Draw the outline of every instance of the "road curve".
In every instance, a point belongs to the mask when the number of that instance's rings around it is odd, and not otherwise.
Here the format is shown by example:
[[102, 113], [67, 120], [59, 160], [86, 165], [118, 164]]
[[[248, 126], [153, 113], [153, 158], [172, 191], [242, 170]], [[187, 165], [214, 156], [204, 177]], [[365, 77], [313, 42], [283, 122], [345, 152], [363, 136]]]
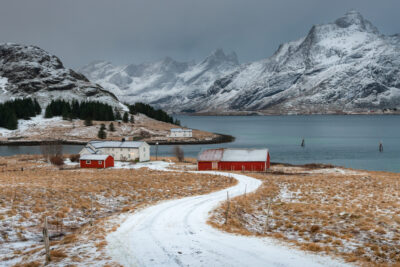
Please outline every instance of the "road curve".
[[222, 201], [226, 200], [227, 190], [231, 197], [243, 194], [247, 186], [247, 192], [254, 191], [261, 185], [261, 181], [244, 175], [210, 171], [206, 173], [230, 176], [238, 180], [238, 184], [230, 188], [209, 194], [168, 201], [146, 208], [129, 216], [116, 231], [107, 236], [107, 251], [113, 260], [125, 266], [258, 266], [346, 266], [343, 262], [331, 258], [311, 254], [281, 245], [269, 238], [260, 238], [236, 235], [225, 233], [213, 228], [206, 223], [210, 212]]

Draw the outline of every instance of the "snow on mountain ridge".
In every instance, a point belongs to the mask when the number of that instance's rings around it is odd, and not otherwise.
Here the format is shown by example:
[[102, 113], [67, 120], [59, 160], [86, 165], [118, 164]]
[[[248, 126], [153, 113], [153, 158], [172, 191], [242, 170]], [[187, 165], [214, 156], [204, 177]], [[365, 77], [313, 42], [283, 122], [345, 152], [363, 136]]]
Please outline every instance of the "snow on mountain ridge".
[[105, 90], [100, 86], [90, 82], [85, 76], [70, 69], [66, 69], [59, 58], [51, 54], [36, 46], [25, 45], [10, 43], [0, 44], [0, 77], [3, 81], [1, 86], [0, 97], [0, 102], [6, 101], [14, 98], [33, 97], [37, 99], [42, 106], [48, 104], [51, 100], [60, 98], [68, 100], [76, 99], [80, 101], [90, 100], [104, 102], [121, 109], [120, 103], [116, 97], [111, 93]]
[[222, 49], [217, 49], [210, 54], [207, 58], [197, 64], [193, 62], [179, 62], [167, 57], [160, 61], [150, 63], [132, 64], [125, 66], [115, 66], [111, 67], [107, 64], [100, 65], [95, 62], [81, 68], [80, 71], [90, 78], [109, 90], [126, 101], [131, 102], [141, 101], [154, 103], [168, 101], [175, 103], [186, 103], [201, 94], [205, 94], [214, 81], [230, 73], [239, 66], [237, 57], [234, 52], [230, 54], [226, 55]]
[[[95, 80], [129, 102], [143, 101], [173, 112], [187, 111], [219, 113], [245, 111], [274, 114], [362, 112], [377, 109], [400, 109], [400, 35], [386, 36], [380, 33], [376, 27], [358, 12], [350, 11], [333, 22], [313, 26], [305, 37], [280, 45], [277, 51], [269, 58], [250, 63], [239, 65], [235, 54], [227, 55], [218, 49], [200, 63], [189, 66], [183, 72], [173, 75], [164, 71], [158, 71], [138, 77], [131, 77], [132, 83], [126, 76], [127, 81], [120, 86], [107, 75]], [[82, 71], [91, 78], [91, 72]], [[123, 75], [116, 66], [114, 71]]]

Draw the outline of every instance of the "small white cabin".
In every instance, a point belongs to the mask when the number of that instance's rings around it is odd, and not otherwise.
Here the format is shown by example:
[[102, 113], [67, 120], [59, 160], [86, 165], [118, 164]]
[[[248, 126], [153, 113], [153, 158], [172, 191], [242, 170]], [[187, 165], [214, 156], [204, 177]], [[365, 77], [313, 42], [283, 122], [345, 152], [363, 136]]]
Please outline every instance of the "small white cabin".
[[179, 138], [183, 138], [192, 137], [192, 129], [191, 129], [173, 128], [171, 130], [170, 128], [170, 133], [169, 137]]
[[120, 161], [133, 161], [138, 160], [139, 162], [150, 161], [150, 146], [146, 142], [138, 141], [91, 141], [80, 151], [80, 155], [95, 154], [104, 154], [111, 155], [115, 160]]

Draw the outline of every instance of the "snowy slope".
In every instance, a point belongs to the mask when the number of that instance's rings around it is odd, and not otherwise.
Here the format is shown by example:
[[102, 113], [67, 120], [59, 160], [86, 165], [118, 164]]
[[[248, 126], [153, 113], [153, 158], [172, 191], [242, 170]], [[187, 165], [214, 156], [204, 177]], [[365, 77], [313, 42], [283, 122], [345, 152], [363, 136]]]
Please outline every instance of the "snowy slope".
[[176, 62], [170, 63], [175, 66], [171, 69], [160, 67], [169, 64], [161, 62], [148, 65], [144, 64], [132, 66], [133, 72], [126, 71], [130, 67], [115, 67], [108, 63], [99, 63], [90, 65], [82, 69], [83, 73], [117, 95], [131, 102], [140, 101], [154, 104], [170, 111], [192, 110], [202, 112], [260, 111], [264, 113], [286, 114], [291, 113], [317, 113], [360, 112], [378, 109], [388, 109], [400, 108], [400, 35], [385, 36], [358, 12], [352, 11], [331, 23], [313, 26], [305, 37], [295, 41], [282, 44], [274, 54], [269, 58], [248, 64], [237, 65], [235, 60], [218, 51], [199, 64], [186, 64], [180, 65]]
[[38, 99], [39, 103], [43, 105], [54, 99], [61, 98], [65, 99], [90, 100], [95, 100], [108, 103], [120, 109], [123, 108], [115, 96], [111, 93], [105, 90], [100, 86], [89, 81], [85, 76], [70, 69], [65, 69], [59, 58], [35, 46], [24, 45], [9, 43], [0, 44], [0, 103], [10, 99], [30, 96]]
[[168, 57], [160, 61], [135, 65], [135, 64], [124, 66], [114, 66], [108, 62], [100, 61], [94, 62], [78, 70], [90, 79], [100, 84], [106, 89], [110, 91], [123, 100], [131, 103], [139, 101], [155, 104], [162, 107], [190, 104], [192, 99], [197, 99], [204, 95], [212, 84], [218, 79], [232, 72], [238, 68], [239, 64], [235, 53], [226, 55], [222, 49], [217, 49], [204, 60], [196, 64], [195, 62], [184, 63], [178, 62]]
[[294, 42], [281, 45], [274, 55], [267, 59], [247, 65], [236, 75], [227, 81], [224, 87], [216, 85], [198, 109], [207, 110], [264, 110], [278, 113], [333, 112], [390, 108], [400, 107], [400, 49], [398, 38], [381, 35], [375, 27], [358, 13], [353, 11], [340, 18], [333, 23], [313, 26], [306, 37]]

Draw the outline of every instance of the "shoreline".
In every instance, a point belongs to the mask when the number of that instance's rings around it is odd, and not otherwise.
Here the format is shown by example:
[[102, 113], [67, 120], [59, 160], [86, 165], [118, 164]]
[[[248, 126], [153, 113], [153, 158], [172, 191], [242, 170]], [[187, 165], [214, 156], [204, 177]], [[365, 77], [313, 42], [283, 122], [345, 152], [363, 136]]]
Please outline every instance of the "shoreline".
[[192, 117], [201, 116], [224, 116], [228, 117], [241, 116], [250, 116], [248, 117], [255, 116], [320, 116], [324, 115], [333, 116], [350, 116], [354, 115], [359, 116], [371, 115], [374, 116], [391, 115], [395, 116], [400, 115], [400, 112], [362, 112], [344, 113], [346, 112], [340, 113], [272, 113], [250, 112], [239, 112], [219, 113], [215, 113], [212, 112], [208, 113], [180, 113], [174, 114], [174, 116], [178, 115], [179, 116], [194, 116]]
[[[189, 145], [212, 144], [229, 143], [234, 141], [236, 137], [229, 135], [222, 134], [218, 134], [217, 133], [218, 137], [207, 140], [183, 141], [178, 140], [173, 142], [163, 141], [157, 141], [135, 140], [136, 141], [145, 141], [150, 145], [154, 145], [158, 142], [159, 145]], [[39, 146], [43, 145], [47, 143], [59, 143], [63, 145], [85, 145], [90, 141], [71, 140], [67, 140], [57, 139], [55, 140], [26, 140], [28, 141], [18, 140], [0, 141], [0, 146]], [[103, 140], [106, 141], [108, 140]]]

